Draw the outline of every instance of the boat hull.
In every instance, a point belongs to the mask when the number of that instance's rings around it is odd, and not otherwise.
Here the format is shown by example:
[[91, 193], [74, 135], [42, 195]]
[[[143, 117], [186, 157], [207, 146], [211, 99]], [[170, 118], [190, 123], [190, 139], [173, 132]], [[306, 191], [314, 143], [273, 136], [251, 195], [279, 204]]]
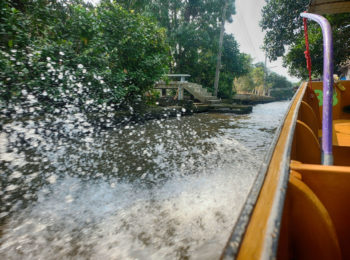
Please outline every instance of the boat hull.
[[272, 258], [283, 259], [350, 259], [350, 250], [348, 246], [350, 241], [350, 198], [350, 138], [350, 114], [346, 111], [350, 104], [350, 81], [342, 81], [343, 89], [335, 87], [334, 91], [337, 103], [333, 98], [333, 144], [334, 166], [321, 166], [322, 106], [320, 94], [322, 89], [322, 82], [312, 82], [312, 90], [306, 82], [301, 85], [294, 97], [273, 143], [264, 165], [261, 170], [222, 255], [222, 259], [268, 259]]

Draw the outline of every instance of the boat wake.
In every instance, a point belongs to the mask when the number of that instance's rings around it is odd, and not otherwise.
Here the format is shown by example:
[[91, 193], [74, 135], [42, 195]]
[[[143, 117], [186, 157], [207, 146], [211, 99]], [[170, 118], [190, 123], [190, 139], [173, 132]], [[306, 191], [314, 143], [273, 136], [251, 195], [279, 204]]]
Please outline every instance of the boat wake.
[[216, 174], [206, 173], [200, 175], [175, 178], [169, 180], [163, 185], [149, 189], [137, 185], [122, 183], [116, 180], [91, 182], [82, 181], [77, 178], [68, 177], [50, 185], [44, 187], [39, 191], [37, 203], [15, 214], [3, 227], [0, 249], [0, 257], [8, 259], [33, 258], [60, 259], [69, 257], [80, 258], [105, 259], [153, 259], [176, 258], [208, 259], [217, 258], [220, 254], [219, 248], [223, 246], [233, 225], [232, 220], [236, 219], [254, 176], [252, 169], [242, 169], [232, 172], [232, 168], [227, 169], [221, 168]]

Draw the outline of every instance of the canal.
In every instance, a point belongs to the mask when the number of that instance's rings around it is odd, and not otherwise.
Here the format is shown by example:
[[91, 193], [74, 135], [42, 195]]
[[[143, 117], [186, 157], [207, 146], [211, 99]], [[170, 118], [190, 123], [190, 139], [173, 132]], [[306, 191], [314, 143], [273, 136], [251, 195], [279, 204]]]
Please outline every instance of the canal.
[[0, 259], [192, 259], [214, 259], [219, 257], [270, 144], [288, 106], [289, 102], [275, 102], [255, 106], [252, 113], [248, 115], [216, 114], [199, 114], [162, 120], [155, 120], [140, 124], [128, 124], [107, 130], [97, 129], [90, 125], [83, 115], [73, 111], [65, 116], [47, 117], [36, 120], [15, 120], [3, 124], [0, 136], [1, 201], [0, 206]]

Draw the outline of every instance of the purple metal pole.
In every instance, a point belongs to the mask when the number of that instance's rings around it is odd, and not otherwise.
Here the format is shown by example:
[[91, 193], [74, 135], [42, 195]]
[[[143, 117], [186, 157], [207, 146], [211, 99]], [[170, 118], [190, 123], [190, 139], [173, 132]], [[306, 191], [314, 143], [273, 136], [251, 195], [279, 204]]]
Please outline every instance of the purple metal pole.
[[324, 57], [323, 72], [323, 105], [322, 128], [322, 165], [333, 165], [332, 144], [332, 110], [333, 88], [333, 43], [331, 27], [327, 19], [319, 15], [308, 13], [301, 13], [302, 17], [310, 19], [317, 22], [321, 26], [322, 30], [323, 38], [323, 53]]

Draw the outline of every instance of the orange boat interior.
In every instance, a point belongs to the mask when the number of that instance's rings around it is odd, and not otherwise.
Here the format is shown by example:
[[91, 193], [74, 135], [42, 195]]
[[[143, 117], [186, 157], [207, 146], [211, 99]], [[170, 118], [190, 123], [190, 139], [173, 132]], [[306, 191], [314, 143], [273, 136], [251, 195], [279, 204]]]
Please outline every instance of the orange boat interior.
[[290, 175], [283, 212], [277, 254], [277, 259], [350, 259], [350, 123], [350, 81], [339, 81], [334, 88], [333, 103], [333, 146], [334, 166], [321, 166], [322, 108], [322, 82], [312, 82], [312, 86], [305, 91], [301, 101], [295, 127], [291, 152]]

